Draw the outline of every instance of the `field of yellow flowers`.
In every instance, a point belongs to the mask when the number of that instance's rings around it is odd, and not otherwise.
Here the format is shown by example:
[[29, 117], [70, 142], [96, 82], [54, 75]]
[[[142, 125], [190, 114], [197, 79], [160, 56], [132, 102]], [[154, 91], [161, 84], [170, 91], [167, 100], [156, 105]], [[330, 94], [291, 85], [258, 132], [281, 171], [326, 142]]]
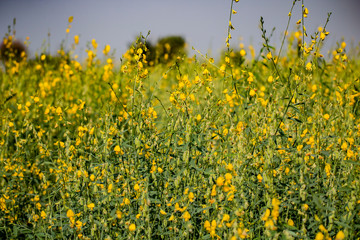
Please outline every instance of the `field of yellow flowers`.
[[[294, 6], [302, 8], [303, 16], [296, 24], [298, 31], [285, 34], [285, 43], [279, 50], [272, 47], [262, 19], [260, 23], [264, 45], [257, 55], [252, 47], [231, 48], [232, 14], [236, 14], [236, 1], [232, 1], [226, 51], [219, 62], [200, 54], [190, 57], [183, 55], [164, 61], [148, 61], [145, 36], [124, 54], [120, 67], [114, 66], [109, 45], [101, 50], [93, 39], [84, 63], [70, 53], [80, 41], [76, 35], [70, 51], [60, 50], [58, 57], [42, 54], [34, 60], [26, 59], [26, 53], [16, 60], [11, 48], [16, 36], [8, 35], [2, 40], [8, 50], [9, 58], [0, 72], [0, 234], [3, 239], [264, 239], [360, 239], [360, 81], [360, 53], [355, 48], [350, 53], [345, 42], [340, 42], [326, 57], [321, 54], [322, 43], [330, 36], [324, 25], [314, 33], [307, 33], [304, 23], [309, 10], [294, 0]], [[105, 56], [104, 60], [96, 57], [102, 50]]]

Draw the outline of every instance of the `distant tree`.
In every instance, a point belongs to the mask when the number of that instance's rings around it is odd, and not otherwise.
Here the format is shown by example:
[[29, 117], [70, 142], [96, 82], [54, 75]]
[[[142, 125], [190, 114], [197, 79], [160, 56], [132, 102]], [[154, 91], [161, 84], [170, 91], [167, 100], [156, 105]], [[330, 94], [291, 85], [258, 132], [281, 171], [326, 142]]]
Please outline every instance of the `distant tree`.
[[170, 36], [159, 39], [159, 40], [156, 45], [156, 54], [158, 62], [162, 63], [166, 63], [175, 59], [176, 57], [181, 56], [186, 56], [186, 51], [185, 49], [186, 43], [184, 38], [180, 36]]
[[19, 62], [23, 59], [26, 58], [27, 53], [27, 49], [25, 45], [21, 42], [18, 40], [13, 40], [12, 36], [10, 36], [4, 38], [0, 46], [0, 56], [2, 61], [5, 62], [12, 60]]
[[26, 59], [27, 53], [27, 48], [24, 43], [23, 43], [15, 38], [16, 33], [15, 28], [16, 22], [16, 18], [13, 19], [13, 24], [12, 26], [8, 25], [8, 31], [5, 35], [0, 45], [0, 58], [4, 64], [10, 60], [14, 60], [18, 62], [19, 62], [24, 59]]
[[142, 54], [144, 54], [146, 62], [151, 66], [160, 63], [162, 64], [167, 63], [175, 59], [176, 57], [181, 56], [181, 57], [186, 56], [186, 51], [185, 49], [186, 43], [184, 38], [180, 36], [170, 36], [159, 39], [155, 46], [151, 41], [147, 40], [147, 38], [141, 35], [140, 35], [130, 44], [127, 51], [124, 55], [124, 58], [129, 61], [135, 61], [134, 56], [138, 53], [138, 49], [143, 49]]

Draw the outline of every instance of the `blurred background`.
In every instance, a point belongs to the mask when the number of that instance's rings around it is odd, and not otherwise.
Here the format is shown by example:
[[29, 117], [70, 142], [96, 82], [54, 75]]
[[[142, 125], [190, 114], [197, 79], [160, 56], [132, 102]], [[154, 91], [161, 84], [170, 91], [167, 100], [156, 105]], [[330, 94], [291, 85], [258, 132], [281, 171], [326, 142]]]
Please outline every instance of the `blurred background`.
[[[79, 35], [79, 45], [75, 53], [79, 55], [80, 59], [86, 57], [85, 49], [91, 45], [91, 40], [96, 38], [99, 48], [99, 55], [106, 44], [110, 45], [116, 59], [120, 58], [137, 36], [141, 33], [145, 35], [150, 31], [149, 40], [155, 43], [159, 38], [171, 35], [178, 35], [184, 37], [187, 43], [189, 57], [196, 53], [191, 47], [217, 58], [226, 46], [227, 29], [228, 25], [231, 0], [183, 0], [179, 1], [171, 0], [139, 0], [135, 1], [125, 0], [108, 0], [104, 1], [92, 0], [0, 0], [0, 33], [3, 37], [8, 31], [8, 26], [13, 24], [13, 19], [16, 18], [15, 30], [17, 39], [24, 41], [28, 36], [30, 41], [29, 52], [31, 57], [42, 52], [49, 52], [53, 54], [59, 49], [63, 40], [66, 48], [73, 43], [75, 35]], [[279, 47], [282, 34], [286, 27], [289, 13], [293, 0], [241, 0], [233, 5], [238, 14], [233, 16], [232, 23], [235, 29], [232, 33], [231, 46], [237, 48], [241, 42], [246, 47], [251, 44], [257, 50], [261, 49], [262, 41], [259, 26], [260, 15], [264, 17], [266, 30], [269, 34], [273, 27], [277, 27], [271, 40], [272, 45]], [[305, 0], [305, 5], [310, 11], [305, 23], [309, 35], [313, 34], [319, 26], [324, 26], [329, 12], [333, 12], [327, 29], [330, 33], [322, 53], [324, 54], [344, 38], [349, 47], [358, 45], [360, 41], [360, 1], [356, 0]], [[289, 30], [296, 30], [296, 21], [301, 18], [301, 0], [295, 6]], [[66, 34], [69, 16], [75, 16], [71, 25], [70, 32]]]

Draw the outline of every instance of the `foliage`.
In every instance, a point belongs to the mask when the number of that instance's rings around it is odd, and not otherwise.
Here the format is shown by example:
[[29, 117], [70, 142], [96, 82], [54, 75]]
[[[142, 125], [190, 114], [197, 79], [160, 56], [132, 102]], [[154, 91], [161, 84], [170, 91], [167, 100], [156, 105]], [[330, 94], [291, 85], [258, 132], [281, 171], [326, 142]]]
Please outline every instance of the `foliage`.
[[184, 38], [180, 36], [170, 36], [162, 38], [161, 38], [156, 45], [156, 50], [158, 61], [161, 63], [166, 63], [174, 59], [179, 56], [182, 57], [186, 56], [186, 54], [185, 47], [186, 43]]

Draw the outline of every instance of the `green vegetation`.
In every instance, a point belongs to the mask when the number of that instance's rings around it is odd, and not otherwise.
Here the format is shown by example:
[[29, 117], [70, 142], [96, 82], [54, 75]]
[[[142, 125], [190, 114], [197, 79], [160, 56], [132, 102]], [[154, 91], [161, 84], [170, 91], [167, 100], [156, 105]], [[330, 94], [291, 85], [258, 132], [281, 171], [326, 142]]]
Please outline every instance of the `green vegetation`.
[[[28, 61], [25, 53], [19, 61], [11, 57], [5, 61], [5, 70], [0, 70], [0, 122], [0, 236], [9, 239], [268, 239], [360, 239], [360, 171], [359, 50], [353, 50], [349, 58], [346, 42], [341, 42], [326, 60], [321, 54], [322, 43], [329, 37], [325, 25], [312, 34], [306, 32], [304, 21], [309, 11], [294, 0], [294, 7], [302, 7], [303, 17], [297, 22], [298, 30], [285, 36], [287, 46], [278, 50], [272, 47], [261, 20], [264, 46], [258, 54], [242, 45], [236, 50], [231, 50], [231, 14], [227, 42], [228, 49], [219, 62], [201, 55], [189, 57], [175, 47], [166, 50], [171, 39], [160, 41], [168, 55], [167, 64], [148, 64], [147, 47], [133, 47], [124, 54], [121, 66], [115, 67], [109, 54], [110, 46], [104, 48], [105, 59], [102, 63], [98, 57], [98, 44], [93, 39], [84, 63], [80, 63], [70, 52], [69, 59], [62, 49], [55, 62], [46, 60], [51, 57], [43, 54], [36, 60]], [[9, 51], [16, 36], [8, 35], [2, 41]], [[75, 49], [80, 37], [76, 35], [71, 49]], [[180, 47], [185, 44], [178, 39], [173, 39]], [[146, 36], [137, 43], [144, 46]]]

